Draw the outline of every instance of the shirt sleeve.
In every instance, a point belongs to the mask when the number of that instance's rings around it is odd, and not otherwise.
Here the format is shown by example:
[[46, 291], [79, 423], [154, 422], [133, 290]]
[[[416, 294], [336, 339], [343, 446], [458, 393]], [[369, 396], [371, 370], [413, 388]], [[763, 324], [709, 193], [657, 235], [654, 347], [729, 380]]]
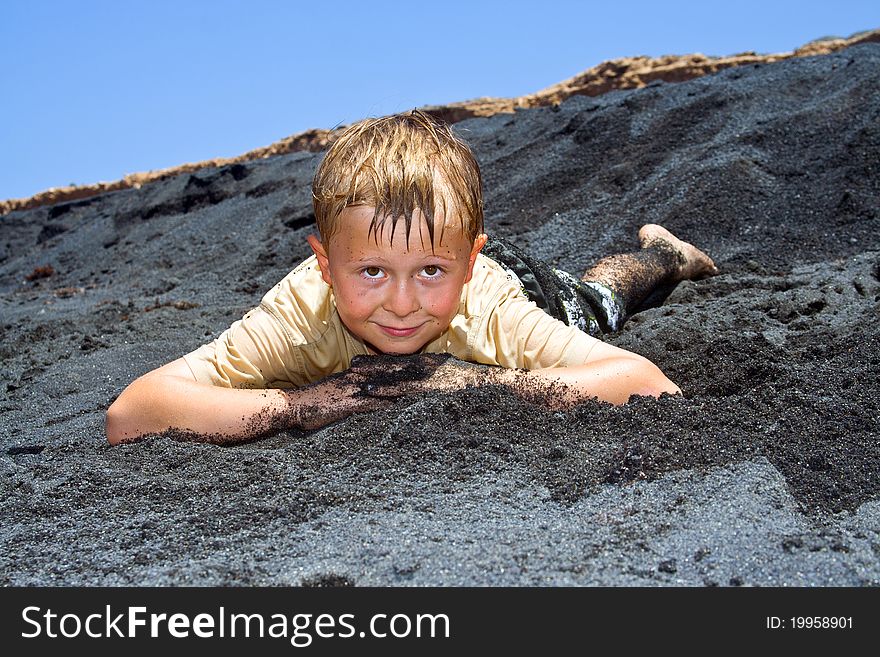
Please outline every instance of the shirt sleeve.
[[586, 362], [594, 346], [601, 341], [556, 319], [541, 309], [516, 289], [501, 290], [501, 292], [489, 311], [483, 318], [471, 349], [476, 361], [512, 368], [522, 368], [531, 370], [582, 365]]
[[199, 348], [183, 357], [197, 381], [227, 388], [277, 388], [292, 387], [297, 378], [294, 373], [302, 370], [301, 363], [297, 363], [298, 353], [291, 345], [290, 339], [277, 317], [261, 307], [256, 307], [235, 322], [214, 341]]

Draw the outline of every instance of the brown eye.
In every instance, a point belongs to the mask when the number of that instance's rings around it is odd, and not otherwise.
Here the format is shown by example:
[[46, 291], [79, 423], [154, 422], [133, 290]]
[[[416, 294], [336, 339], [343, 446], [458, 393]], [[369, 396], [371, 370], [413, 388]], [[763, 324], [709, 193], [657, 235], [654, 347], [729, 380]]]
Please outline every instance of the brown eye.
[[381, 273], [381, 269], [377, 267], [368, 267], [364, 269], [364, 273], [370, 278], [374, 278], [378, 277]]
[[424, 273], [430, 277], [433, 277], [440, 273], [439, 268], [435, 265], [429, 265], [424, 268]]

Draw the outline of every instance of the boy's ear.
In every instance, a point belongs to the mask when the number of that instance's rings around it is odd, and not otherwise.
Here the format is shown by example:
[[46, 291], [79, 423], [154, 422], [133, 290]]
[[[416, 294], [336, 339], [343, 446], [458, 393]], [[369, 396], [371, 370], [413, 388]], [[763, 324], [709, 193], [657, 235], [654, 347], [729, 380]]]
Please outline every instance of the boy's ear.
[[313, 235], [308, 235], [307, 240], [317, 259], [323, 280], [330, 286], [332, 287], [332, 280], [330, 275], [329, 260], [326, 249], [319, 239]]
[[468, 283], [472, 277], [474, 264], [477, 256], [486, 243], [488, 238], [487, 234], [479, 234], [475, 240], [470, 254], [467, 273], [464, 282]]

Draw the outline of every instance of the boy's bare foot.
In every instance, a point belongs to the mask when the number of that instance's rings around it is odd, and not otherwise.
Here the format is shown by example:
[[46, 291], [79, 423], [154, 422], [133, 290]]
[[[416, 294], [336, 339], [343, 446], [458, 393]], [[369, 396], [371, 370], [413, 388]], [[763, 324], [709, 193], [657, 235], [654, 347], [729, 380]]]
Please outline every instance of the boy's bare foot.
[[693, 245], [678, 238], [666, 229], [658, 224], [646, 224], [640, 228], [638, 235], [642, 248], [649, 248], [653, 246], [661, 246], [668, 249], [672, 249], [676, 254], [680, 263], [674, 278], [675, 281], [690, 279], [697, 279], [716, 275], [719, 271], [710, 257], [705, 253]]

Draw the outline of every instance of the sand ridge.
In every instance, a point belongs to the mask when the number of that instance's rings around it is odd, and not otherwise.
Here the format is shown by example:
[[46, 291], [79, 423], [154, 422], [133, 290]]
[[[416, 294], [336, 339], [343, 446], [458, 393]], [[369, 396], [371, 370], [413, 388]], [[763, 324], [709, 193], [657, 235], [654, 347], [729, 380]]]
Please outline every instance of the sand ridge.
[[[719, 57], [700, 54], [670, 55], [654, 58], [642, 56], [621, 58], [604, 62], [562, 82], [537, 92], [515, 98], [483, 98], [420, 108], [451, 124], [470, 118], [511, 112], [525, 108], [553, 106], [574, 95], [596, 96], [616, 90], [641, 88], [652, 83], [685, 81], [733, 67], [769, 63], [790, 58], [828, 54], [856, 44], [880, 41], [880, 29], [862, 32], [846, 38], [828, 37], [815, 40], [791, 52], [771, 54], [744, 53]], [[254, 149], [239, 156], [184, 164], [159, 170], [129, 174], [117, 181], [53, 188], [26, 198], [0, 201], [0, 216], [14, 211], [80, 200], [111, 191], [139, 187], [154, 181], [207, 168], [231, 165], [298, 151], [320, 152], [326, 149], [346, 126], [339, 126], [333, 129], [311, 129], [282, 139], [270, 145]]]

